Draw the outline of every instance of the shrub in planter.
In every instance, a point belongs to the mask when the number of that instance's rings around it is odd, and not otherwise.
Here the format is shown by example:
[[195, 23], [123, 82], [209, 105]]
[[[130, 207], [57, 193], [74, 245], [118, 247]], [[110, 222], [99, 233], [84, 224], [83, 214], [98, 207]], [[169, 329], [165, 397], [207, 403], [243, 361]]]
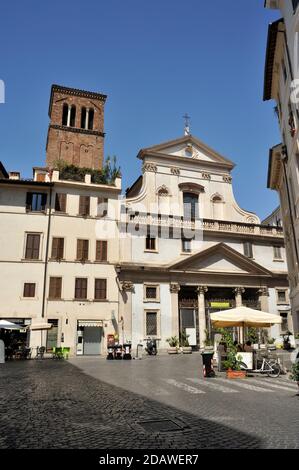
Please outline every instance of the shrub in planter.
[[241, 357], [238, 353], [237, 348], [234, 344], [232, 336], [228, 332], [224, 330], [222, 333], [223, 337], [223, 341], [227, 344], [227, 359], [223, 363], [224, 368], [227, 370], [227, 378], [246, 378], [246, 371], [242, 371], [240, 365], [242, 362]]
[[192, 348], [189, 344], [188, 337], [189, 339], [189, 335], [187, 335], [184, 331], [181, 335], [181, 342], [180, 342], [182, 349], [183, 354], [191, 354], [192, 352]]
[[178, 352], [179, 341], [178, 337], [174, 336], [172, 337], [171, 337], [166, 340], [168, 343], [170, 347], [169, 348], [167, 351], [169, 354], [177, 354]]

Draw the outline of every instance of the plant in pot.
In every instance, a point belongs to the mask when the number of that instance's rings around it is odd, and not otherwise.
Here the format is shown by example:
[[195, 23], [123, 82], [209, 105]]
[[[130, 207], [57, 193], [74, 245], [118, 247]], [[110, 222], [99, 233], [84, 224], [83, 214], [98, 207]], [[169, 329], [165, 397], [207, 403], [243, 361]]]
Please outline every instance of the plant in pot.
[[192, 352], [192, 348], [189, 344], [189, 343], [188, 339], [190, 335], [187, 335], [186, 332], [182, 332], [184, 333], [181, 333], [181, 345], [183, 354], [191, 354]]
[[299, 394], [299, 359], [298, 362], [296, 362], [293, 364], [292, 365], [290, 378], [296, 382], [297, 382], [298, 388], [298, 396]]
[[168, 351], [167, 349], [168, 354], [177, 354], [178, 352], [179, 340], [177, 336], [174, 336], [169, 338], [165, 341], [167, 341], [169, 345]]
[[231, 379], [238, 378], [246, 378], [246, 371], [242, 371], [241, 368], [242, 359], [240, 355], [238, 355], [237, 346], [235, 346], [232, 336], [228, 332], [224, 331], [223, 334], [223, 340], [227, 346], [227, 357], [225, 361], [223, 361], [223, 365], [226, 370], [226, 374], [227, 378]]

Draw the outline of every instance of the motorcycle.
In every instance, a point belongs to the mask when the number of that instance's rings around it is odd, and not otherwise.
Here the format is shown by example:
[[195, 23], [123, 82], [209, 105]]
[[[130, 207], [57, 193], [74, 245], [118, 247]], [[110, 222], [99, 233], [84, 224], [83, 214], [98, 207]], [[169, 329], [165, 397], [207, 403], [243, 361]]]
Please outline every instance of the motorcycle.
[[157, 355], [157, 341], [156, 339], [148, 338], [146, 340], [146, 345], [145, 349], [148, 354], [153, 356]]

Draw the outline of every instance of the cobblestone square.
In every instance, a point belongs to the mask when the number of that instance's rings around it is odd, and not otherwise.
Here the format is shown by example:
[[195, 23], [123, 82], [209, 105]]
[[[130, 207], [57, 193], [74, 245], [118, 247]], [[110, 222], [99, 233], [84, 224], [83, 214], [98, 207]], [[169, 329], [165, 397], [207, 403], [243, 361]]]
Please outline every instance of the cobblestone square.
[[44, 449], [56, 448], [101, 449], [162, 449], [267, 448], [298, 448], [299, 423], [298, 400], [296, 385], [285, 376], [275, 379], [255, 377], [240, 381], [228, 381], [222, 373], [214, 379], [201, 379], [198, 371], [199, 355], [170, 357], [166, 356], [146, 357], [139, 361], [107, 361], [103, 359], [89, 357], [72, 359], [68, 361], [39, 360], [21, 361], [11, 361], [1, 366], [0, 397], [1, 408], [0, 429], [0, 449], [23, 449], [27, 448]]

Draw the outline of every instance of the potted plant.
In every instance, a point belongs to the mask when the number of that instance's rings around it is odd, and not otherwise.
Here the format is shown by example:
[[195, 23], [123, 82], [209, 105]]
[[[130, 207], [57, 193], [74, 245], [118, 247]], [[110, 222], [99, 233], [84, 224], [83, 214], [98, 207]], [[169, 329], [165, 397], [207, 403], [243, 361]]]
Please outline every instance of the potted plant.
[[167, 349], [168, 354], [177, 354], [178, 352], [178, 350], [179, 340], [177, 336], [174, 336], [169, 338], [165, 341], [167, 341], [169, 345], [168, 351]]
[[246, 376], [246, 371], [242, 371], [241, 368], [242, 359], [240, 355], [238, 355], [237, 346], [235, 346], [232, 336], [228, 332], [224, 330], [223, 335], [223, 340], [227, 346], [227, 359], [223, 363], [226, 370], [226, 375], [228, 379], [245, 378]]
[[297, 382], [298, 388], [298, 396], [299, 394], [299, 361], [297, 362], [296, 362], [292, 365], [290, 378], [296, 382]]
[[181, 345], [183, 354], [191, 354], [192, 352], [192, 348], [189, 344], [188, 337], [189, 339], [189, 335], [186, 334], [186, 332], [183, 332], [181, 335]]

